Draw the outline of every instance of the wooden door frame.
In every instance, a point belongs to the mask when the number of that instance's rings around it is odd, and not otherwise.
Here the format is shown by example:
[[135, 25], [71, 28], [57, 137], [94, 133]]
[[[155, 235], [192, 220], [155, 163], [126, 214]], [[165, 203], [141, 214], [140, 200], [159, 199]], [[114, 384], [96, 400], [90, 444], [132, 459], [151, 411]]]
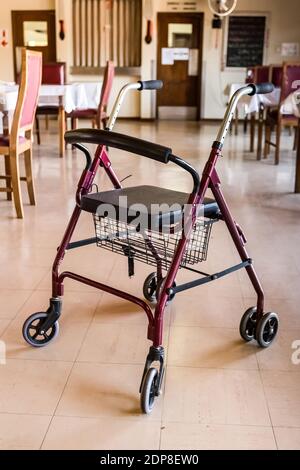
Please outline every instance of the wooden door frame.
[[[192, 12], [188, 11], [184, 12], [157, 12], [157, 35], [158, 39], [157, 44], [157, 69], [158, 67], [158, 61], [161, 60], [161, 56], [159, 44], [159, 32], [158, 34], [160, 23], [160, 17], [174, 15], [179, 16], [191, 16], [199, 19], [200, 31], [199, 30], [200, 38], [199, 36], [200, 46], [199, 50], [198, 73], [197, 100], [197, 112], [196, 119], [197, 121], [201, 120], [201, 112], [202, 98], [201, 94], [202, 86], [202, 72], [203, 50], [204, 24], [204, 12]], [[158, 102], [156, 99], [156, 118], [158, 118]]]
[[[36, 21], [39, 21], [39, 15], [46, 14], [44, 13], [49, 13], [53, 15], [54, 21], [54, 25], [53, 23], [54, 28], [55, 38], [55, 55], [57, 55], [56, 36], [56, 10], [50, 9], [46, 9], [42, 10], [12, 10], [11, 12], [12, 30], [12, 35], [13, 57], [14, 71], [15, 81], [17, 78], [17, 64], [16, 49], [15, 51], [17, 38], [16, 36], [16, 32], [17, 16], [20, 14], [29, 14], [37, 18]], [[35, 19], [31, 20], [35, 22]]]

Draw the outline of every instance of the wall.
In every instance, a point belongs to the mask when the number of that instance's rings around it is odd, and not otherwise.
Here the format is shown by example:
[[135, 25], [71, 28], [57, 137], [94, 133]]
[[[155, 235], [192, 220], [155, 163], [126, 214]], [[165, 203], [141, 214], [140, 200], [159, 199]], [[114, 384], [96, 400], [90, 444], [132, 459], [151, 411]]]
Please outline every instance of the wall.
[[[215, 49], [215, 33], [210, 26], [213, 16], [209, 9], [207, 0], [197, 0], [197, 11], [204, 12], [204, 32], [202, 78], [201, 118], [219, 118], [223, 116], [227, 98], [225, 92], [230, 83], [243, 83], [245, 78], [245, 71], [241, 70], [221, 71], [223, 58], [222, 39], [219, 48]], [[280, 52], [280, 46], [282, 42], [300, 42], [300, 0], [294, 0], [242, 0], [238, 0], [237, 12], [258, 12], [269, 13], [270, 17], [269, 26], [269, 46], [267, 50], [266, 63], [282, 63], [282, 58]], [[146, 45], [143, 41], [143, 59], [142, 78], [146, 79], [153, 74], [156, 67], [156, 52], [157, 44], [155, 38], [151, 45]], [[142, 117], [146, 118], [151, 116], [155, 107], [150, 97], [145, 94], [141, 98]], [[167, 11], [167, 0], [154, 0], [155, 11], [154, 19], [158, 11]], [[154, 39], [156, 36], [156, 30], [157, 26], [155, 21]], [[300, 56], [292, 60], [300, 60]]]
[[[223, 52], [221, 44], [216, 50], [214, 33], [211, 27], [212, 14], [209, 9], [207, 0], [197, 0], [197, 10], [204, 13], [204, 33], [201, 114], [202, 118], [219, 118], [223, 115], [227, 97], [224, 92], [230, 83], [244, 82], [244, 71], [220, 71], [223, 58]], [[261, 12], [270, 14], [269, 31], [269, 45], [266, 59], [266, 63], [279, 63], [283, 61], [280, 52], [280, 46], [282, 42], [300, 42], [300, 0], [238, 0], [238, 6], [237, 11], [246, 12]], [[52, 9], [56, 5], [58, 21], [62, 16], [66, 23], [66, 38], [63, 42], [57, 37], [57, 60], [65, 60], [70, 66], [72, 62], [72, 23], [71, 6], [72, 0], [10, 0], [7, 5], [1, 2], [0, 27], [8, 29], [10, 42], [6, 48], [0, 48], [0, 80], [13, 80], [13, 60], [11, 38], [11, 9]], [[133, 93], [128, 97], [122, 110], [121, 116], [150, 118], [155, 116], [155, 97], [153, 93], [146, 92], [142, 94]], [[158, 11], [167, 11], [167, 0], [153, 0], [154, 8], [154, 40], [149, 46], [142, 40], [142, 67], [141, 71], [142, 79], [155, 78], [156, 70], [156, 15]], [[113, 99], [122, 85], [139, 77], [118, 76], [115, 81], [113, 92]], [[68, 76], [71, 81], [84, 80], [96, 81], [97, 76]], [[142, 39], [146, 33], [146, 22], [143, 18], [143, 30]]]
[[3, 1], [1, 2], [0, 11], [0, 28], [8, 30], [8, 38], [9, 42], [8, 46], [4, 47], [0, 47], [0, 80], [7, 81], [14, 81], [13, 57], [12, 36], [12, 31], [11, 10], [30, 10], [55, 9], [55, 0], [9, 0], [7, 3]]

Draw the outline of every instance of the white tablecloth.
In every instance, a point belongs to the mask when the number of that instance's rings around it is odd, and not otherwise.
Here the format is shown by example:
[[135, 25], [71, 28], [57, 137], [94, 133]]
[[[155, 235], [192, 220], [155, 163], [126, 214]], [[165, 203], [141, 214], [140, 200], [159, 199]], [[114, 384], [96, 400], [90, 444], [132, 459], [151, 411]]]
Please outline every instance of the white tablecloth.
[[[238, 105], [238, 111], [244, 111], [245, 114], [257, 113], [260, 108], [261, 103], [266, 107], [275, 106], [279, 106], [281, 90], [280, 88], [276, 88], [272, 93], [264, 95], [245, 96], [240, 99]], [[245, 87], [247, 85], [244, 83], [235, 83], [230, 86], [229, 98], [231, 98], [236, 91], [241, 88]]]
[[281, 113], [284, 114], [293, 115], [299, 118], [300, 118], [300, 88], [289, 95], [283, 103], [281, 107]]
[[[62, 97], [64, 107], [66, 112], [69, 113], [74, 110], [93, 108], [97, 108], [100, 100], [100, 98], [102, 83], [98, 82], [79, 82], [66, 85], [41, 85], [39, 97], [39, 105], [59, 105], [59, 97]], [[3, 133], [2, 124], [2, 118], [3, 116], [1, 112], [3, 110], [8, 112], [11, 120], [16, 105], [18, 94], [18, 85], [7, 85], [0, 82], [0, 133]]]

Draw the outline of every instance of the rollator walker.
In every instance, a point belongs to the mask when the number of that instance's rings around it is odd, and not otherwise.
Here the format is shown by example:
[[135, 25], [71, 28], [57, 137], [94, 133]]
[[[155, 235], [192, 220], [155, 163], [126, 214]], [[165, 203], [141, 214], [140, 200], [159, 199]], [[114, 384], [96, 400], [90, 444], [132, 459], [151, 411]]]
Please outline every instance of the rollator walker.
[[[106, 130], [82, 129], [66, 132], [65, 141], [84, 153], [86, 160], [86, 165], [78, 184], [75, 207], [55, 259], [52, 271], [52, 295], [48, 310], [31, 315], [23, 325], [23, 336], [30, 345], [38, 348], [49, 344], [58, 335], [64, 289], [64, 280], [68, 278], [111, 294], [138, 305], [146, 313], [148, 320], [148, 338], [152, 343], [145, 364], [140, 387], [141, 410], [145, 413], [151, 413], [156, 398], [160, 395], [163, 381], [165, 353], [162, 342], [165, 306], [179, 293], [212, 282], [241, 269], [246, 269], [257, 296], [256, 306], [249, 308], [242, 317], [240, 324], [240, 335], [245, 342], [255, 341], [263, 348], [269, 347], [277, 335], [279, 323], [277, 313], [264, 313], [264, 292], [254, 268], [253, 261], [245, 249], [246, 239], [241, 227], [234, 220], [223, 195], [216, 167], [239, 100], [242, 96], [269, 93], [275, 88], [269, 83], [257, 85], [251, 84], [239, 89], [232, 97], [216, 140], [213, 145], [201, 178], [190, 164], [174, 154], [172, 149], [112, 131], [124, 98], [129, 90], [159, 90], [163, 83], [155, 80], [128, 84], [121, 90], [113, 108]], [[72, 272], [60, 271], [61, 264], [67, 251], [93, 244], [127, 257], [129, 275], [134, 275], [134, 262], [138, 261], [157, 267], [146, 279], [143, 286], [144, 300], [123, 291]], [[110, 147], [125, 151], [166, 164], [172, 164], [189, 173], [192, 179], [191, 194], [151, 186], [123, 187], [112, 166], [108, 151]], [[241, 259], [240, 263], [212, 275], [196, 269], [198, 264], [206, 260], [211, 231], [214, 224], [221, 221], [225, 223]], [[71, 241], [73, 234], [82, 211], [90, 212], [93, 216], [96, 236], [86, 240]], [[113, 186], [111, 191], [93, 192], [95, 175], [100, 168], [106, 173]], [[176, 276], [180, 268], [188, 270], [195, 274], [195, 280], [177, 285]], [[137, 204], [142, 208], [145, 224], [134, 225], [131, 207]], [[93, 160], [88, 149], [82, 144], [96, 144], [97, 148]], [[212, 192], [214, 199], [205, 198], [208, 188]], [[113, 207], [114, 215], [102, 208]], [[128, 205], [122, 205], [125, 198]]]

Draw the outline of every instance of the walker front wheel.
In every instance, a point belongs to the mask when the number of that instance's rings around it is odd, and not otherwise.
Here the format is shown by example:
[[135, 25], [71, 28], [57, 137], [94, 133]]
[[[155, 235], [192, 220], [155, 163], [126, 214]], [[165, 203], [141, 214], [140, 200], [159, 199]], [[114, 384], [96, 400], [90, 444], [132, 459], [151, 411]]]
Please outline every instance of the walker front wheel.
[[141, 390], [141, 397], [140, 402], [142, 411], [146, 414], [150, 414], [154, 406], [155, 399], [158, 394], [158, 370], [155, 368], [150, 368], [144, 378]]
[[28, 344], [36, 348], [40, 348], [45, 346], [55, 339], [59, 332], [59, 324], [57, 320], [47, 331], [43, 331], [43, 325], [50, 314], [46, 313], [41, 313], [32, 314], [24, 323], [22, 332], [25, 340]]

